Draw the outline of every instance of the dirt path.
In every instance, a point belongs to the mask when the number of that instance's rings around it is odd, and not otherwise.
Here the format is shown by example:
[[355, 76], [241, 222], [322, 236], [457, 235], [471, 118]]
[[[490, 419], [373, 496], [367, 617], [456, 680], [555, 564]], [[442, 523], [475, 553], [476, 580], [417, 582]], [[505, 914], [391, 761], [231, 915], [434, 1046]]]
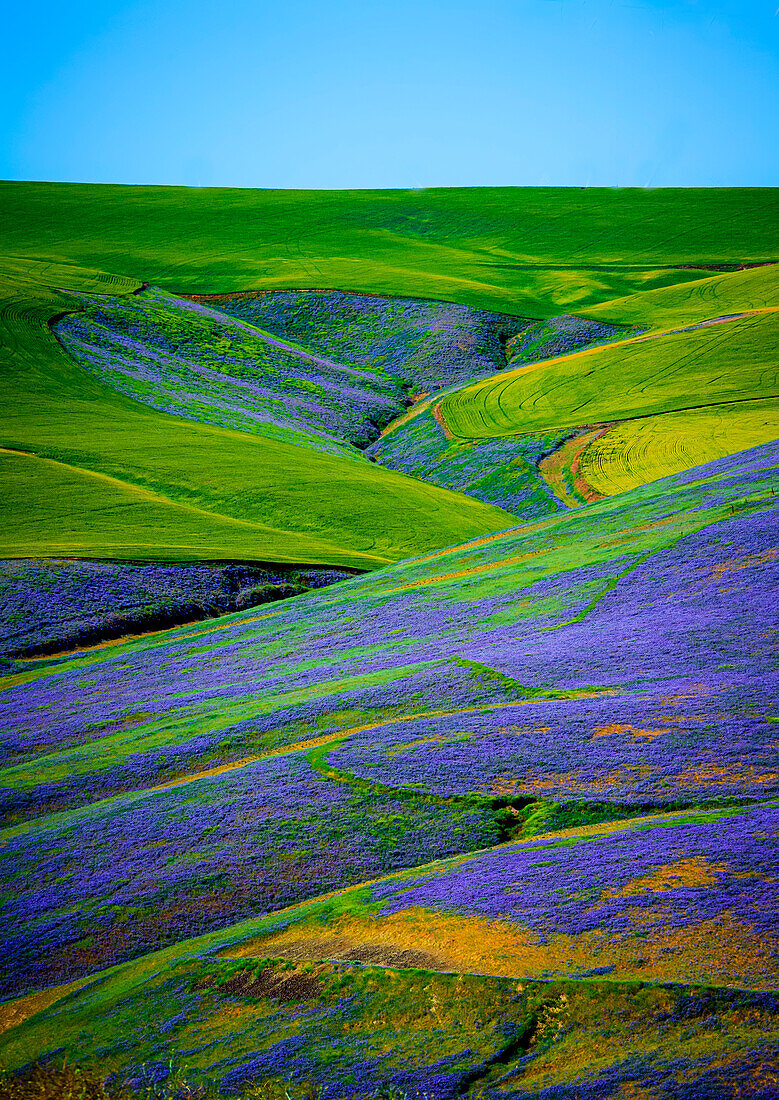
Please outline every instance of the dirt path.
[[[538, 467], [539, 472], [555, 496], [570, 508], [580, 507], [584, 503], [593, 503], [605, 498], [597, 492], [579, 475], [579, 466], [582, 455], [589, 445], [609, 431], [613, 424], [591, 428], [584, 427], [581, 433], [566, 441], [554, 451], [539, 462]], [[573, 489], [568, 488], [565, 475], [569, 471], [572, 477]]]

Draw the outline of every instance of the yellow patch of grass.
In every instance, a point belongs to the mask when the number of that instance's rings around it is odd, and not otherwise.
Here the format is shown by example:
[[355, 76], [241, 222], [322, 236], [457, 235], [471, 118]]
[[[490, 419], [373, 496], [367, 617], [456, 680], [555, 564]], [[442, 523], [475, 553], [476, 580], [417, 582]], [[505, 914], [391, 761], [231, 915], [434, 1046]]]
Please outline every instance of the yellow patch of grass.
[[70, 993], [82, 987], [90, 981], [92, 977], [86, 977], [75, 981], [51, 987], [15, 1000], [3, 1002], [0, 1006], [0, 1034], [19, 1025], [34, 1015], [45, 1010]]
[[636, 739], [644, 739], [651, 740], [662, 734], [670, 732], [670, 728], [654, 729], [644, 729], [636, 727], [631, 724], [612, 723], [594, 729], [592, 740], [604, 737], [618, 735], [628, 735]]
[[394, 966], [422, 966], [426, 969], [522, 979], [573, 977], [609, 966], [612, 979], [714, 984], [754, 989], [774, 989], [778, 976], [769, 948], [758, 940], [753, 929], [727, 914], [678, 929], [673, 923], [673, 914], [662, 910], [636, 909], [634, 927], [651, 930], [647, 939], [595, 928], [579, 934], [552, 933], [543, 937], [528, 927], [506, 920], [411, 907], [383, 917], [345, 915], [329, 925], [306, 920], [225, 949], [220, 956], [229, 958], [279, 956], [295, 960], [345, 959]]
[[623, 422], [590, 440], [581, 453], [580, 462], [581, 477], [593, 488], [597, 499], [627, 491], [637, 486], [775, 440], [779, 435], [779, 401], [770, 399], [715, 405], [709, 408], [688, 409]]
[[[722, 766], [707, 762], [688, 768], [678, 773], [676, 778], [680, 783], [685, 784], [694, 782], [703, 784], [716, 780], [723, 780], [729, 783], [739, 783], [766, 786], [772, 784], [779, 776], [779, 769], [770, 770], [744, 762], [731, 762]], [[779, 742], [771, 747], [779, 750]]]
[[662, 893], [686, 887], [705, 887], [717, 881], [718, 875], [729, 872], [727, 864], [721, 863], [711, 863], [701, 857], [689, 857], [656, 868], [644, 875], [634, 879], [619, 889], [610, 889], [603, 892], [601, 898], [616, 898], [642, 895], [648, 893]]
[[520, 793], [547, 794], [558, 791], [562, 788], [571, 793], [598, 793], [609, 792], [616, 786], [622, 787], [636, 783], [649, 777], [653, 772], [659, 770], [649, 765], [621, 765], [603, 773], [595, 780], [580, 769], [575, 769], [565, 772], [550, 772], [539, 775], [525, 774], [520, 777], [506, 775], [496, 777], [490, 788], [491, 793], [506, 796]]

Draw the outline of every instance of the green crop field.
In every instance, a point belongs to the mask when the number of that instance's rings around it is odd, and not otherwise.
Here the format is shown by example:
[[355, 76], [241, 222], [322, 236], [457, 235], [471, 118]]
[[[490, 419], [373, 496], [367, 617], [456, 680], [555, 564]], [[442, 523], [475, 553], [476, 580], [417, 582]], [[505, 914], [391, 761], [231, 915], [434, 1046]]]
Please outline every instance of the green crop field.
[[779, 280], [775, 263], [762, 266], [712, 275], [690, 282], [646, 291], [586, 308], [582, 312], [588, 317], [625, 324], [638, 324], [654, 332], [662, 332], [714, 318], [738, 313], [775, 308], [779, 305]]
[[209, 425], [193, 424], [147, 408], [87, 375], [60, 347], [45, 322], [74, 304], [60, 289], [131, 291], [133, 282], [61, 265], [15, 262], [4, 284], [5, 302], [2, 316], [4, 392], [8, 410], [0, 440], [5, 509], [1, 552], [9, 556], [70, 555], [136, 558], [227, 558], [341, 564], [367, 568], [514, 523], [511, 515], [364, 462], [355, 463], [310, 449]]
[[541, 316], [620, 298], [631, 293], [702, 277], [700, 272], [668, 269], [673, 265], [757, 262], [779, 258], [779, 201], [775, 191], [749, 188], [672, 190], [544, 188], [447, 188], [418, 191], [301, 192], [3, 183], [0, 252], [113, 271], [175, 291], [221, 292], [262, 287], [335, 287], [460, 300], [491, 309]]
[[738, 402], [697, 409], [685, 409], [637, 420], [624, 421], [588, 445], [581, 455], [579, 469], [585, 482], [599, 494], [609, 496], [661, 478], [768, 442], [776, 438], [779, 427], [779, 412], [775, 399]]
[[[765, 236], [775, 195], [755, 190], [672, 192], [507, 189], [307, 193], [4, 183], [0, 187], [2, 286], [3, 383], [7, 409], [0, 446], [28, 457], [3, 454], [6, 501], [3, 554], [190, 558], [226, 558], [343, 564], [367, 568], [516, 522], [510, 514], [368, 464], [341, 465], [329, 456], [216, 427], [195, 426], [143, 407], [85, 374], [58, 346], [46, 322], [78, 304], [63, 290], [127, 295], [145, 281], [176, 291], [220, 292], [253, 288], [326, 286], [440, 298], [532, 317], [597, 306], [598, 302], [677, 294], [711, 279], [675, 264], [763, 261], [779, 253], [779, 236]], [[498, 409], [488, 387], [475, 398], [459, 395], [446, 405], [455, 433], [526, 431], [550, 419], [549, 410], [518, 421], [513, 411], [527, 404], [522, 384]], [[725, 401], [756, 382], [750, 357], [758, 341], [772, 337], [768, 318], [689, 337], [691, 355], [700, 349], [738, 360], [739, 378], [723, 390]], [[643, 392], [664, 352], [634, 348], [628, 372], [637, 395], [618, 414], [679, 408], [667, 394], [651, 399]], [[554, 424], [577, 422], [579, 380], [550, 418]], [[582, 420], [618, 415], [600, 393]], [[687, 382], [687, 405], [708, 376], [699, 369]], [[669, 340], [667, 362], [677, 357], [679, 345]], [[626, 304], [614, 310], [621, 319], [636, 310]], [[611, 376], [613, 359], [604, 351], [602, 363]], [[483, 425], [483, 402], [495, 423]], [[761, 278], [750, 271], [738, 284]], [[774, 391], [762, 380], [761, 396]]]
[[611, 347], [607, 346], [501, 374], [443, 398], [442, 413], [451, 432], [459, 438], [475, 439], [599, 423], [704, 406], [730, 405], [735, 401], [779, 397], [779, 362], [771, 352], [779, 336], [779, 312], [765, 313], [673, 335], [634, 339]]
[[[584, 439], [584, 450], [571, 449], [581, 490], [606, 496], [773, 439], [779, 432], [777, 377], [779, 340], [779, 275], [772, 265], [622, 299], [585, 312], [592, 319], [645, 325], [649, 333], [506, 371], [443, 397], [440, 413], [451, 435], [462, 440], [489, 440], [535, 432], [578, 428]], [[592, 441], [583, 437], [591, 425], [619, 424]]]

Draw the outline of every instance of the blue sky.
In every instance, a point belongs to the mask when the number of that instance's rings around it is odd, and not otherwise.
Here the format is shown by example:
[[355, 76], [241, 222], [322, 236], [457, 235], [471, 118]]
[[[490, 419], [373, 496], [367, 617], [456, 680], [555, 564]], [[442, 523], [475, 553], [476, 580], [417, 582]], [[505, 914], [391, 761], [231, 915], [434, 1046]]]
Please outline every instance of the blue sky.
[[416, 187], [473, 185], [683, 186], [779, 185], [779, 0], [279, 0], [71, 0], [55, 3], [14, 5], [4, 17], [6, 44], [0, 91], [0, 177], [10, 179], [302, 188]]

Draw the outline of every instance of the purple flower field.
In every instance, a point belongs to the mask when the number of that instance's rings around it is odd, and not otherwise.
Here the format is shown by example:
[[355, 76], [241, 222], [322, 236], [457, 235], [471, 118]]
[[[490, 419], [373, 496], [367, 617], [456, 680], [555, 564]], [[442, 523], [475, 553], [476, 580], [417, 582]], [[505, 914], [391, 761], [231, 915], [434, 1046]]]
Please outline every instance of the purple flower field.
[[[57, 661], [18, 667], [0, 694], [4, 727], [5, 901], [14, 924], [6, 952], [8, 992], [59, 982], [194, 934], [401, 868], [496, 844], [507, 824], [495, 807], [520, 805], [543, 824], [545, 804], [605, 804], [641, 808], [704, 803], [711, 798], [760, 799], [777, 789], [773, 588], [776, 568], [772, 447], [598, 505], [411, 561], [291, 600]], [[541, 840], [533, 857], [526, 841], [504, 864], [500, 848], [445, 881], [436, 874], [385, 898], [389, 908], [442, 905], [488, 917], [507, 913], [541, 935], [563, 928], [574, 937], [600, 926], [623, 932], [637, 915], [638, 894], [606, 895], [661, 864], [707, 860], [722, 891], [714, 905], [741, 926], [764, 927], [770, 879], [739, 879], [767, 856], [758, 829], [747, 814], [713, 825], [628, 832], [569, 848]], [[715, 919], [692, 885], [662, 926]], [[726, 825], [733, 834], [724, 863], [711, 849]], [[575, 523], [579, 538], [573, 555], [565, 543], [565, 525]], [[228, 769], [287, 746], [292, 752]], [[181, 776], [183, 785], [148, 791]]]
[[253, 563], [226, 565], [222, 563], [169, 564], [98, 561], [24, 559], [0, 562], [0, 655], [20, 656], [59, 651], [121, 635], [149, 631], [184, 622], [208, 618], [335, 583], [352, 575], [344, 570], [324, 569], [262, 568]]
[[754, 935], [756, 951], [761, 947], [770, 955], [765, 966], [776, 975], [779, 957], [773, 908], [774, 884], [779, 867], [776, 842], [779, 810], [774, 804], [726, 815], [654, 822], [600, 836], [564, 839], [542, 838], [455, 861], [453, 866], [414, 878], [404, 876], [401, 888], [391, 882], [372, 887], [371, 900], [382, 900], [381, 917], [414, 906], [467, 913], [516, 922], [546, 938], [559, 933], [576, 936], [595, 930], [622, 937], [650, 923], [660, 908], [664, 929], [678, 929], [724, 918], [749, 926]]
[[[432, 401], [378, 434], [412, 402], [504, 368], [507, 358], [526, 363], [622, 335], [618, 327], [566, 317], [535, 323], [458, 306], [336, 292], [275, 292], [180, 300], [153, 289], [125, 299], [84, 299], [85, 310], [58, 322], [57, 335], [80, 364], [119, 391], [170, 414], [340, 452], [352, 463], [369, 459], [516, 511], [517, 525], [365, 574], [263, 563], [172, 564], [61, 560], [1, 562], [0, 881], [6, 923], [0, 993], [9, 1000], [84, 978], [88, 983], [8, 1032], [12, 1064], [25, 1064], [14, 1043], [32, 1034], [30, 1050], [89, 1052], [94, 1018], [113, 1073], [138, 1093], [151, 1082], [162, 1100], [181, 1100], [190, 1084], [173, 1085], [173, 1054], [225, 1096], [295, 1097], [311, 1076], [322, 1100], [366, 1099], [369, 1081], [452, 1100], [480, 1081], [484, 1098], [561, 1096], [546, 1069], [531, 1088], [521, 1084], [549, 1047], [587, 1028], [543, 982], [576, 983], [602, 1007], [610, 996], [669, 998], [668, 986], [702, 983], [749, 996], [777, 986], [775, 903], [779, 727], [776, 706], [777, 444], [767, 445], [572, 511], [553, 495], [537, 466], [571, 434], [559, 431], [465, 445], [449, 438]], [[634, 1100], [632, 1072], [677, 1082], [699, 1056], [687, 1052], [677, 1071], [645, 1044], [609, 1061], [567, 1049], [585, 1095]], [[422, 976], [401, 996], [368, 974], [370, 964]], [[435, 981], [459, 1007], [466, 975], [477, 982], [476, 1007], [453, 1018]], [[720, 1052], [705, 1064], [713, 1082], [744, 1078]], [[673, 1016], [654, 1006], [646, 1030]], [[748, 1065], [763, 1067], [759, 1043]]]
[[[5, 995], [45, 984], [56, 984], [181, 939], [401, 868], [425, 863], [434, 858], [495, 843], [499, 831], [491, 815], [483, 808], [421, 797], [415, 799], [357, 791], [321, 776], [300, 753], [260, 761], [220, 776], [207, 777], [171, 789], [125, 796], [4, 833], [0, 871], [7, 915], [13, 931], [6, 935], [2, 987]], [[17, 878], [20, 865], [26, 868], [23, 882]]]
[[366, 371], [321, 358], [310, 351], [280, 342], [251, 326], [202, 305], [179, 299], [153, 288], [128, 298], [83, 298], [84, 311], [66, 316], [55, 329], [65, 349], [81, 364], [113, 388], [166, 413], [285, 440], [342, 455], [355, 455], [355, 446], [365, 446], [379, 434], [374, 421], [384, 424], [401, 412], [405, 404], [402, 386], [380, 369]]
[[563, 511], [566, 507], [551, 491], [537, 469], [539, 461], [558, 447], [568, 436], [569, 432], [552, 432], [474, 442], [447, 439], [433, 411], [433, 406], [394, 428], [369, 447], [366, 452], [385, 466], [497, 505], [529, 521]]
[[678, 685], [682, 694], [634, 695], [603, 694], [589, 699], [548, 700], [542, 703], [498, 704], [495, 709], [391, 723], [357, 734], [328, 754], [329, 766], [392, 786], [408, 786], [445, 795], [473, 792], [514, 797], [610, 801], [637, 805], [779, 791], [779, 730], [774, 722], [776, 706], [774, 678], [760, 682], [754, 679], [713, 689], [696, 683]]
[[244, 320], [283, 339], [301, 343], [320, 354], [336, 359], [340, 363], [378, 368], [416, 390], [434, 391], [503, 369], [506, 364], [505, 344], [532, 324], [531, 319], [488, 312], [453, 303], [345, 293], [338, 291], [272, 291], [252, 294], [199, 298], [224, 313]]
[[568, 354], [589, 347], [638, 334], [642, 330], [637, 327], [630, 329], [624, 327], [602, 323], [571, 315], [562, 315], [543, 321], [539, 321], [509, 341], [506, 346], [507, 358], [512, 367]]
[[523, 329], [529, 321], [453, 305], [334, 294], [296, 293], [262, 295], [258, 298], [183, 300], [153, 288], [126, 298], [82, 298], [84, 310], [59, 320], [55, 331], [64, 348], [82, 365], [115, 389], [166, 413], [281, 439], [347, 456], [375, 441], [382, 427], [405, 409], [409, 390], [424, 385], [429, 390], [493, 373], [507, 364], [501, 341]]
[[[710, 769], [733, 736], [760, 755], [771, 750], [765, 698], [777, 669], [771, 642], [776, 625], [773, 592], [776, 583], [775, 530], [770, 492], [774, 450], [757, 448], [752, 459], [713, 465], [708, 477], [671, 479], [588, 509], [586, 515], [565, 515], [336, 585], [296, 600], [227, 617], [215, 625], [187, 627], [7, 677], [0, 701], [6, 759], [4, 799], [53, 808], [91, 797], [150, 783], [338, 728], [351, 728], [389, 715], [536, 701], [537, 715], [526, 706], [488, 722], [490, 731], [526, 725], [525, 714], [553, 729], [570, 722], [570, 735], [554, 747], [553, 763], [532, 762], [540, 787], [600, 798], [593, 769], [599, 760], [628, 770], [605, 785], [627, 799], [632, 767], [651, 766], [637, 800], [671, 801], [705, 789], [707, 773], [717, 791], [761, 794], [771, 786], [764, 755], [743, 762], [740, 773], [717, 775]], [[527, 769], [539, 736], [501, 735], [500, 772], [517, 794], [518, 764]], [[463, 753], [446, 750], [456, 788], [481, 781]], [[623, 726], [670, 731], [652, 738], [621, 731], [595, 738], [596, 727]], [[391, 758], [380, 767], [414, 769], [433, 749]], [[585, 745], [586, 762], [575, 776], [564, 745]], [[574, 554], [565, 545], [566, 526], [575, 522], [579, 538]], [[608, 694], [587, 703], [563, 699], [591, 691]], [[669, 770], [674, 744], [683, 763]], [[680, 774], [685, 776], [681, 793], [672, 788]]]

